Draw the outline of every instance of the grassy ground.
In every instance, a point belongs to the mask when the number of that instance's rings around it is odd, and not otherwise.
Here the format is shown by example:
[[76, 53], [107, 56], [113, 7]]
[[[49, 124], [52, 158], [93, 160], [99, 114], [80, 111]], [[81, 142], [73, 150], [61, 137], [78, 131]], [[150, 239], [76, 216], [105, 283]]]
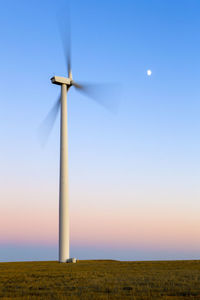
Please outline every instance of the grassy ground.
[[101, 261], [80, 261], [76, 264], [60, 264], [57, 262], [31, 262], [9, 263], [0, 263], [0, 299], [54, 299], [63, 300], [68, 299], [72, 300], [79, 299], [124, 299], [136, 299], [134, 300], [159, 299], [173, 300], [178, 299], [200, 299], [200, 261], [189, 261], [135, 262]]

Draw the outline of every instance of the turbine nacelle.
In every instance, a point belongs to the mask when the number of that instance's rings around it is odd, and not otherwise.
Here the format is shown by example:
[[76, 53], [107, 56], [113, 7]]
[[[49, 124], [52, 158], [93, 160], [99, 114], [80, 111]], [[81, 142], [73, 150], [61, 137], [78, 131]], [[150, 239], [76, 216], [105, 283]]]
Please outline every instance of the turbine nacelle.
[[51, 82], [54, 84], [60, 85], [64, 84], [68, 86], [71, 86], [72, 84], [72, 80], [71, 78], [67, 78], [58, 76], [55, 76], [51, 78]]

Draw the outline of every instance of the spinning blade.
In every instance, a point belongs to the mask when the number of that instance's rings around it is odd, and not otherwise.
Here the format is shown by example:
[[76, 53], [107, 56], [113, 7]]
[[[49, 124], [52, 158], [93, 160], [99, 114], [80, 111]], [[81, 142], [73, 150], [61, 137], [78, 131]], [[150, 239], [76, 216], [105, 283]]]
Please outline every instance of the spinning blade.
[[61, 99], [61, 95], [60, 94], [57, 100], [54, 104], [49, 112], [41, 124], [39, 128], [39, 139], [42, 146], [44, 146], [46, 143], [49, 137], [52, 130], [57, 117], [60, 106]]

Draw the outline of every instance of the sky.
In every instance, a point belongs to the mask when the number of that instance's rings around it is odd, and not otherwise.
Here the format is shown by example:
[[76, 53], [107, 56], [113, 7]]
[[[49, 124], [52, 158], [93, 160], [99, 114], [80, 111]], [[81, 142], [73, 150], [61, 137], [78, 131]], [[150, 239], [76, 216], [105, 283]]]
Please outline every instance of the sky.
[[[122, 260], [199, 259], [200, 247], [200, 141], [199, 137], [200, 129], [200, 37], [199, 0], [112, 0], [106, 1], [78, 0], [71, 3], [72, 65], [73, 78], [81, 81], [99, 83], [109, 83], [114, 86], [106, 98], [106, 89], [101, 94], [118, 109], [114, 114], [95, 102], [71, 89], [68, 96], [69, 177], [70, 221], [70, 255], [79, 259], [109, 258]], [[0, 15], [0, 35], [1, 39], [0, 56], [0, 198], [0, 261], [45, 260], [58, 260], [58, 193], [59, 171], [59, 117], [45, 147], [41, 147], [38, 138], [38, 128], [59, 95], [59, 87], [51, 84], [50, 78], [55, 75], [66, 76], [66, 67], [58, 27], [58, 19], [65, 14], [66, 1], [38, 0], [24, 1], [7, 0], [1, 2]], [[152, 70], [152, 76], [147, 76], [147, 69]]]

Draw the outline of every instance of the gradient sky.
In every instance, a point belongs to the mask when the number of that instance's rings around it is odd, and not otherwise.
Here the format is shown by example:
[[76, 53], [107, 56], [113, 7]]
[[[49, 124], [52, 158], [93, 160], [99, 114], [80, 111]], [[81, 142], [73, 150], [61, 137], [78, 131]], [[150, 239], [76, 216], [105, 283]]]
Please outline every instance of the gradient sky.
[[[113, 114], [89, 99], [71, 90], [69, 94], [69, 180], [71, 236], [71, 256], [81, 259], [90, 258], [108, 258], [128, 260], [173, 259], [199, 259], [200, 251], [200, 50], [200, 0], [112, 0], [106, 1], [78, 0], [71, 3], [72, 51], [72, 68], [74, 78], [81, 81], [118, 83], [119, 87], [110, 97], [111, 102], [119, 102], [117, 114]], [[1, 39], [0, 54], [0, 205], [0, 261], [35, 260], [57, 260], [58, 220], [59, 123], [58, 119], [46, 147], [41, 148], [38, 138], [38, 129], [42, 121], [58, 96], [59, 88], [51, 84], [50, 79], [52, 75], [65, 75], [65, 63], [57, 26], [57, 11], [61, 10], [66, 1], [38, 0], [10, 0], [1, 2], [0, 13], [0, 35]], [[152, 69], [152, 76], [148, 77], [146, 73], [147, 69]]]

